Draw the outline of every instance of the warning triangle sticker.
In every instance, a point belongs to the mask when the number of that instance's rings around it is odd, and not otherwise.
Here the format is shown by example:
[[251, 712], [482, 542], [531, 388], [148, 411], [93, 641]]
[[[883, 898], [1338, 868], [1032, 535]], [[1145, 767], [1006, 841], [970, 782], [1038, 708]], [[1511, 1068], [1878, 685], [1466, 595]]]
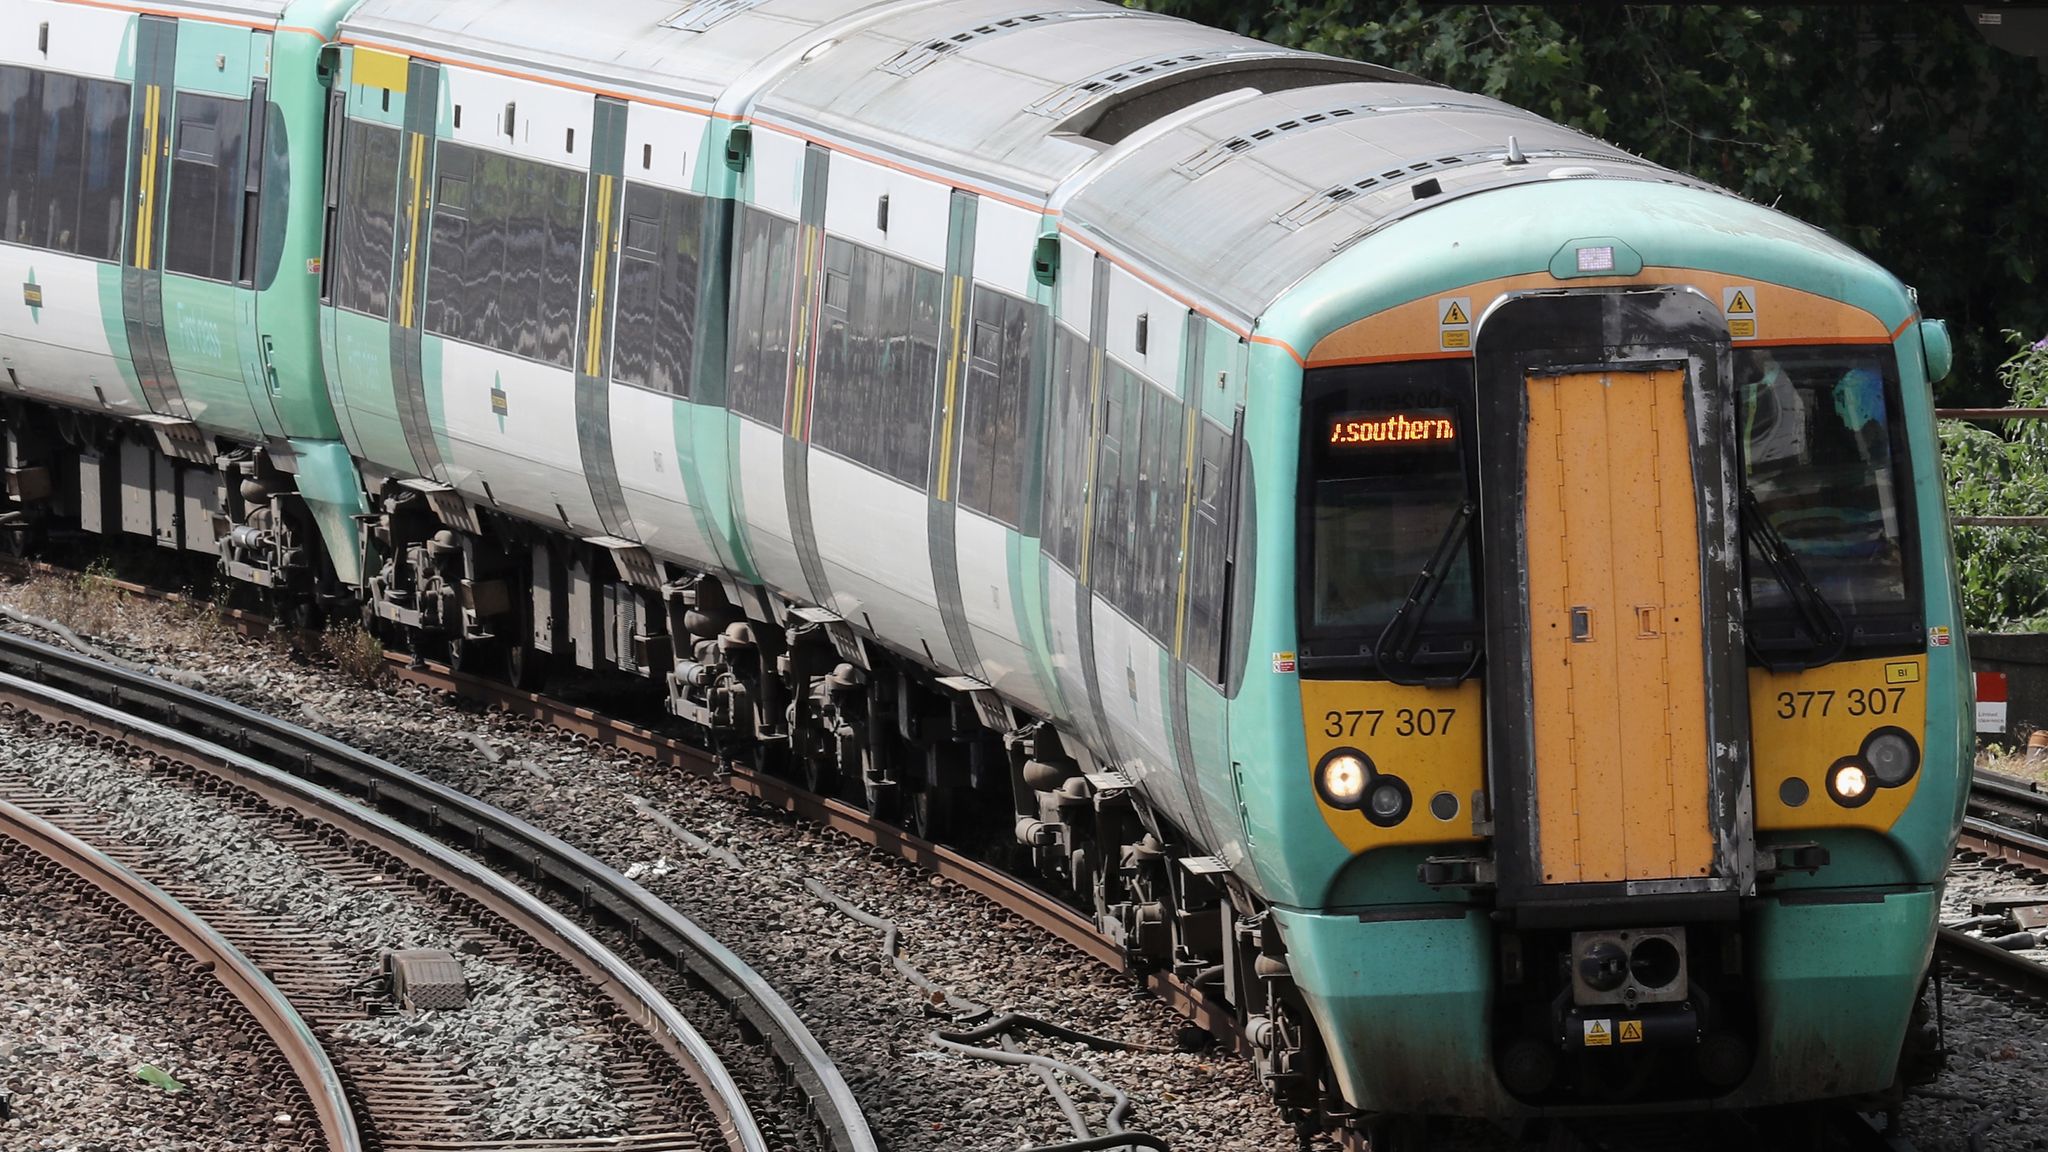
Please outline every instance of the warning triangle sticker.
[[1463, 325], [1468, 324], [1469, 320], [1457, 301], [1451, 301], [1441, 321], [1442, 325]]
[[1737, 290], [1725, 311], [1730, 315], [1754, 314], [1754, 309], [1744, 292]]

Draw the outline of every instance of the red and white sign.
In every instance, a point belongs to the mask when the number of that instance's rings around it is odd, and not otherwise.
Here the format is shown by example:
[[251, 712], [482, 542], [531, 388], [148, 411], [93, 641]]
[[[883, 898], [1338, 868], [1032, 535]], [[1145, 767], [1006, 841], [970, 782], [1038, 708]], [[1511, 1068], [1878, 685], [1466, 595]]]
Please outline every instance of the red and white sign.
[[1976, 731], [1981, 734], [2001, 734], [2006, 731], [2008, 719], [2008, 684], [2006, 674], [1999, 672], [1980, 672], [1975, 672], [1976, 696]]

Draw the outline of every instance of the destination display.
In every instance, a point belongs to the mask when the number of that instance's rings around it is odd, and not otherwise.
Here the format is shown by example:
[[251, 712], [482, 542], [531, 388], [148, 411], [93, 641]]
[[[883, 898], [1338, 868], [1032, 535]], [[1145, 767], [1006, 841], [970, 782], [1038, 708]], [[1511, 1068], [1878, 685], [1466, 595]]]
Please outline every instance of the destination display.
[[1324, 443], [1335, 448], [1406, 447], [1456, 443], [1457, 427], [1453, 412], [1447, 409], [1427, 409], [1392, 413], [1347, 413], [1333, 418], [1328, 422]]

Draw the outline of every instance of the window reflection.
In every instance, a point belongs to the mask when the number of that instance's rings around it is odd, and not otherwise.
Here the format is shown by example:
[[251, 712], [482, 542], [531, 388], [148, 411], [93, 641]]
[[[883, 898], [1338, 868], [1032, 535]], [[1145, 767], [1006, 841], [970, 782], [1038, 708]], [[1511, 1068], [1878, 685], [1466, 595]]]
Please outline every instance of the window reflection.
[[[1791, 549], [1808, 579], [1839, 613], [1849, 614], [1861, 609], [1897, 610], [1907, 596], [1900, 492], [1893, 465], [1893, 417], [1887, 385], [1888, 349], [1831, 348], [1806, 350], [1749, 349], [1736, 352], [1735, 365], [1745, 480], [1765, 518]], [[1751, 549], [1748, 581], [1751, 606], [1764, 609], [1788, 607], [1788, 596]]]

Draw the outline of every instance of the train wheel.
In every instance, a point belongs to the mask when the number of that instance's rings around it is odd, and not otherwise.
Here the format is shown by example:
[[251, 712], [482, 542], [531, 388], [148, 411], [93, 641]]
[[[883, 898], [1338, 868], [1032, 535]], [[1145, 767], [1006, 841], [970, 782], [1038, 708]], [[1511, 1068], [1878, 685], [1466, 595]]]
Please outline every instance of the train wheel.
[[495, 651], [497, 641], [456, 637], [448, 640], [448, 663], [452, 671], [474, 674], [495, 670], [500, 662]]
[[909, 827], [913, 834], [927, 840], [938, 840], [948, 833], [954, 801], [952, 789], [936, 784], [929, 784], [910, 793], [907, 812]]
[[803, 785], [808, 791], [821, 796], [832, 796], [837, 785], [837, 770], [828, 757], [815, 754], [808, 754], [801, 757], [801, 774]]
[[524, 691], [537, 691], [545, 684], [549, 654], [529, 645], [517, 644], [502, 645], [500, 656], [502, 678], [513, 686]]

